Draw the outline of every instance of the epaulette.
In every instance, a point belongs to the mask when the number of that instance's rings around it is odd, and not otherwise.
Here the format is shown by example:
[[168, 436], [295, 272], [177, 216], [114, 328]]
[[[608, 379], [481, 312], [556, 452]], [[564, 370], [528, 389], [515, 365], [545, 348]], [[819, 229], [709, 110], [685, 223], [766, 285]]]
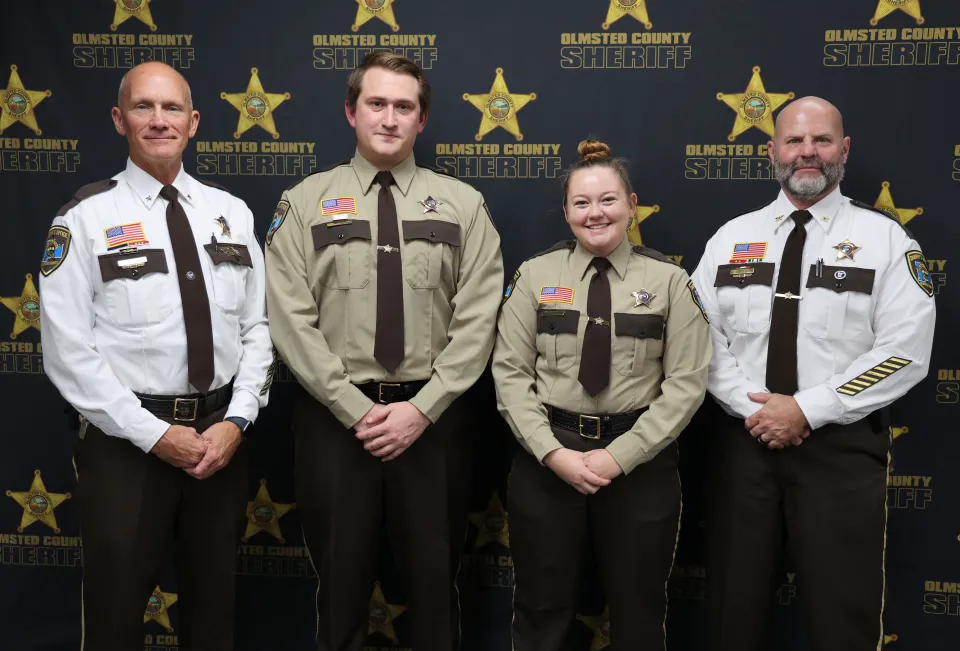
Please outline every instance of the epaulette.
[[675, 260], [651, 248], [638, 245], [636, 245], [631, 248], [632, 253], [645, 256], [663, 262], [675, 265], [680, 266]]
[[292, 190], [295, 187], [310, 177], [314, 175], [327, 172], [341, 166], [352, 164], [352, 159], [347, 159], [306, 175], [300, 178], [287, 187], [286, 191]]
[[225, 186], [215, 182], [197, 178], [196, 180], [202, 184], [225, 192], [232, 195], [233, 193]]
[[564, 240], [559, 242], [558, 242], [547, 249], [539, 252], [529, 257], [528, 260], [536, 258], [553, 252], [566, 249], [571, 251], [575, 249], [577, 243], [576, 240]]
[[419, 167], [440, 175], [459, 180], [459, 178], [454, 174], [442, 169], [420, 164], [418, 162], [417, 167]]
[[877, 213], [893, 221], [899, 225], [911, 239], [915, 239], [910, 231], [901, 223], [897, 217], [881, 209], [855, 199], [850, 199], [851, 204], [859, 208]]
[[109, 179], [95, 182], [85, 185], [79, 189], [71, 200], [61, 207], [56, 216], [61, 217], [85, 199], [111, 189], [117, 185], [117, 180], [113, 179]]

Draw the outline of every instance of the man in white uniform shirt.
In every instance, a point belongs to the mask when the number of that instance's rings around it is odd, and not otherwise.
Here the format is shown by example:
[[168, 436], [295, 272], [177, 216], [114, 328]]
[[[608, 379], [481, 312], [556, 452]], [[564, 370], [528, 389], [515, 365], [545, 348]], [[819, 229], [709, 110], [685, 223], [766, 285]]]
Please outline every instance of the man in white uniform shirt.
[[272, 367], [272, 349], [266, 321], [263, 255], [254, 234], [253, 216], [242, 200], [190, 177], [182, 168], [182, 154], [199, 121], [186, 80], [172, 68], [152, 61], [133, 68], [123, 79], [113, 117], [117, 131], [129, 141], [127, 169], [111, 179], [84, 186], [55, 218], [43, 252], [40, 283], [43, 352], [46, 373], [81, 417], [81, 437], [76, 450], [81, 527], [84, 544], [83, 611], [84, 648], [90, 651], [129, 651], [143, 646], [142, 624], [145, 607], [158, 582], [169, 536], [177, 532], [179, 643], [184, 651], [232, 651], [235, 556], [247, 499], [246, 452], [242, 433], [267, 403]]
[[712, 651], [766, 651], [770, 646], [768, 625], [786, 536], [814, 651], [875, 651], [882, 642], [887, 469], [890, 442], [888, 406], [927, 375], [935, 317], [932, 283], [917, 241], [894, 219], [839, 193], [850, 146], [838, 109], [822, 99], [804, 97], [781, 110], [769, 151], [781, 192], [772, 204], [726, 223], [709, 242], [693, 278], [711, 323], [714, 347], [707, 390], [732, 418], [719, 425], [716, 440], [720, 455], [710, 460], [719, 473], [711, 511], [708, 595]]

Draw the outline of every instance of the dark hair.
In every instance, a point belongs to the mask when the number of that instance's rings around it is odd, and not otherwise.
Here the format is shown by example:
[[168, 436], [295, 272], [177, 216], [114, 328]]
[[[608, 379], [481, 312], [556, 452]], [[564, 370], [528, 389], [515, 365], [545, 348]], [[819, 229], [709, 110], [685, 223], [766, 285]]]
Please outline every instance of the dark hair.
[[610, 158], [611, 147], [601, 141], [594, 139], [587, 139], [580, 142], [577, 150], [581, 158], [568, 168], [563, 177], [563, 202], [566, 206], [570, 179], [574, 172], [592, 167], [605, 167], [615, 170], [619, 176], [628, 197], [633, 193], [632, 187], [626, 167], [626, 160], [622, 158]]
[[361, 65], [353, 70], [348, 77], [347, 86], [346, 100], [350, 107], [355, 109], [362, 89], [362, 82], [366, 71], [372, 68], [378, 67], [398, 73], [410, 75], [417, 80], [419, 87], [419, 95], [418, 100], [421, 116], [426, 115], [429, 111], [431, 100], [431, 87], [422, 69], [412, 60], [404, 56], [388, 51], [375, 51], [367, 54]]

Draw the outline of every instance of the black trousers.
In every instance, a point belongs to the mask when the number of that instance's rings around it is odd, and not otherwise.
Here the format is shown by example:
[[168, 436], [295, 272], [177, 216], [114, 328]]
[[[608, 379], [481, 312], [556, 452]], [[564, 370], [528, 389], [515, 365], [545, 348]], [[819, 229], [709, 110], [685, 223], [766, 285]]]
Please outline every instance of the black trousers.
[[[667, 601], [666, 584], [671, 571], [678, 537], [681, 506], [681, 488], [677, 470], [678, 450], [675, 442], [649, 461], [590, 496], [582, 495], [521, 448], [516, 455], [508, 483], [508, 507], [511, 545], [515, 572], [514, 615], [512, 635], [514, 651], [557, 651], [569, 648], [569, 632], [575, 621], [581, 561], [588, 529], [592, 530], [602, 586], [609, 608], [611, 642], [609, 651], [644, 651], [664, 648]], [[594, 441], [555, 427], [554, 433], [565, 447], [581, 451], [604, 447], [610, 440]]]
[[759, 445], [744, 427], [742, 419], [723, 418], [716, 433], [717, 452], [712, 461], [719, 475], [711, 491], [709, 537], [708, 608], [712, 651], [767, 651], [771, 649], [770, 628], [774, 591], [781, 582], [777, 574], [785, 547], [797, 567], [798, 597], [807, 616], [813, 651], [875, 651], [882, 636], [887, 473], [890, 432], [875, 433], [866, 419], [846, 426], [828, 425], [813, 432], [801, 446], [775, 450]]
[[[144, 613], [151, 594], [157, 588], [171, 534], [176, 534], [178, 641], [182, 651], [233, 651], [236, 552], [246, 517], [247, 485], [246, 443], [241, 443], [230, 463], [211, 477], [200, 481], [125, 440], [107, 435], [90, 425], [75, 451], [83, 544], [83, 651], [142, 651], [144, 644]], [[223, 419], [224, 409], [192, 424], [198, 432]], [[175, 592], [162, 585], [162, 592]]]
[[398, 457], [386, 463], [367, 452], [353, 430], [345, 428], [325, 407], [306, 395], [300, 399], [295, 410], [297, 508], [300, 513], [306, 544], [318, 576], [317, 611], [317, 647], [319, 651], [360, 651], [368, 634], [370, 618], [369, 605], [376, 578], [379, 539], [384, 525], [406, 588], [408, 610], [401, 615], [409, 621], [413, 647], [420, 651], [450, 651], [459, 647], [459, 606], [455, 581], [467, 524], [466, 435], [459, 400], [449, 407], [435, 424], [429, 425], [419, 439]]

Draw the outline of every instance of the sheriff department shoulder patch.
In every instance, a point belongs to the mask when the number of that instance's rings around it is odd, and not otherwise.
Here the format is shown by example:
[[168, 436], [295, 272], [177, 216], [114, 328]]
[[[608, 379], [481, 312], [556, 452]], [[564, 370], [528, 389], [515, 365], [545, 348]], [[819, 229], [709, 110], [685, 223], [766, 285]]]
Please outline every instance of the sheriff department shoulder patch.
[[909, 250], [905, 255], [908, 266], [912, 277], [918, 285], [929, 297], [933, 297], [934, 293], [934, 288], [931, 276], [928, 269], [925, 257], [921, 251], [917, 250]]
[[521, 274], [518, 268], [512, 279], [506, 288], [501, 303], [501, 307], [511, 295], [519, 278]]
[[282, 224], [291, 204], [285, 200], [281, 200], [278, 204], [271, 222], [269, 226], [268, 231], [265, 238], [265, 242], [268, 247], [271, 244], [273, 236], [279, 229]]
[[40, 267], [41, 272], [44, 276], [48, 276], [56, 270], [65, 260], [68, 253], [71, 240], [71, 234], [69, 228], [62, 226], [54, 226], [49, 230]]
[[706, 313], [701, 299], [693, 281], [691, 280], [687, 283], [687, 287], [694, 302], [699, 309], [705, 321], [709, 324], [709, 319]]

